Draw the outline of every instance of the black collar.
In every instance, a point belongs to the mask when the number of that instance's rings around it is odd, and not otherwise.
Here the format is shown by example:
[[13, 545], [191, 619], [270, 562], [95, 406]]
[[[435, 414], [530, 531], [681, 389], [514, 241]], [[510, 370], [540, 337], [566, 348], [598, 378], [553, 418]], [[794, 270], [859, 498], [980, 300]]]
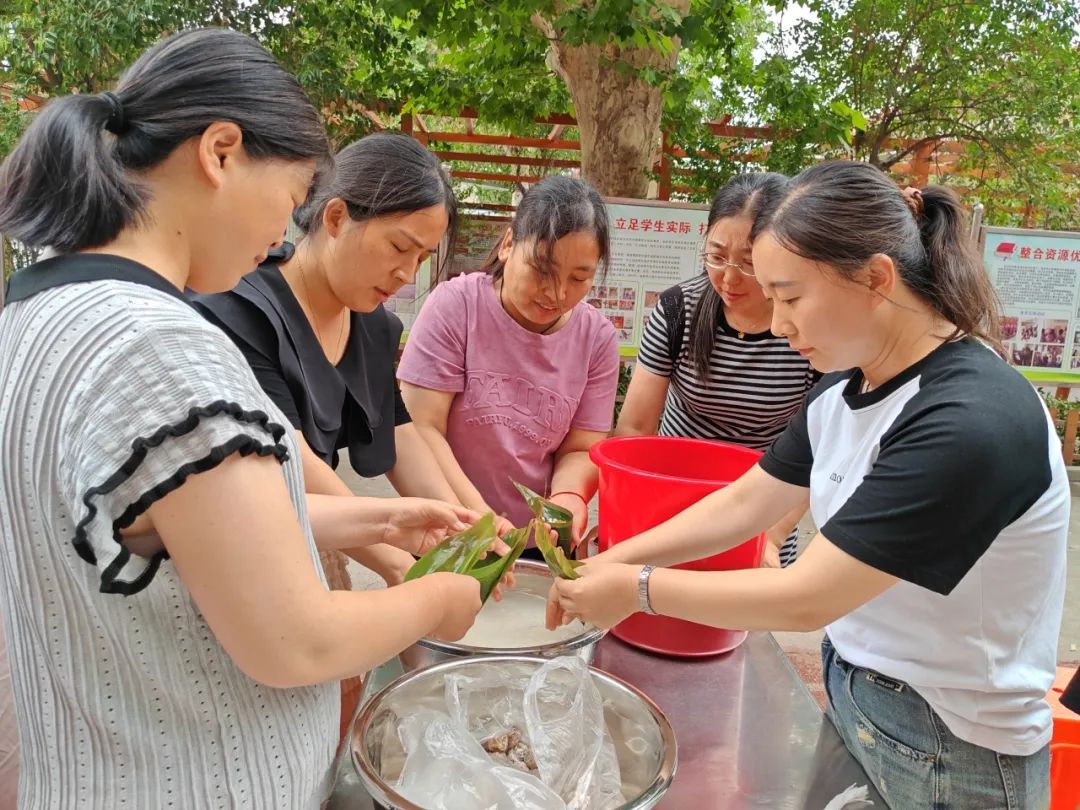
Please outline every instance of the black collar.
[[104, 280], [114, 280], [147, 286], [184, 301], [183, 293], [162, 276], [144, 265], [122, 257], [108, 254], [75, 253], [52, 257], [36, 263], [15, 273], [8, 281], [6, 299], [8, 303], [27, 299], [41, 292], [64, 285]]
[[[346, 389], [373, 428], [382, 423], [381, 404], [387, 393], [384, 387], [385, 374], [392, 376], [394, 349], [387, 346], [387, 315], [381, 306], [371, 313], [349, 313], [349, 335], [343, 355], [336, 365], [329, 361], [306, 314], [275, 261], [268, 261], [242, 279], [235, 292], [250, 300], [252, 290], [276, 312], [277, 318], [295, 353], [308, 390], [326, 392], [328, 401], [339, 403], [343, 401]], [[317, 420], [338, 419], [340, 414], [325, 414]], [[389, 372], [383, 367], [389, 363]]]

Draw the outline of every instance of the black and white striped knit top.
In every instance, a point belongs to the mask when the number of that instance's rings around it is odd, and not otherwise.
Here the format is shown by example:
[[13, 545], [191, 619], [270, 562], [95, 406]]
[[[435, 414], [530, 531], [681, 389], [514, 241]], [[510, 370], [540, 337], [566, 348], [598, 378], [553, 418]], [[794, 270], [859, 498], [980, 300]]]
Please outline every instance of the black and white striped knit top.
[[[673, 288], [662, 295], [644, 330], [638, 360], [646, 370], [671, 379], [659, 430], [660, 435], [718, 439], [764, 451], [782, 431], [803, 402], [806, 393], [820, 377], [808, 362], [790, 347], [787, 340], [768, 332], [743, 336], [726, 323], [721, 306], [715, 340], [709, 363], [710, 375], [707, 381], [701, 380], [690, 357], [690, 319], [700, 297], [710, 282], [705, 274], [680, 283], [683, 312], [664, 311], [675, 306], [679, 297]], [[677, 357], [673, 361], [669, 322], [676, 318], [682, 320], [682, 340]]]

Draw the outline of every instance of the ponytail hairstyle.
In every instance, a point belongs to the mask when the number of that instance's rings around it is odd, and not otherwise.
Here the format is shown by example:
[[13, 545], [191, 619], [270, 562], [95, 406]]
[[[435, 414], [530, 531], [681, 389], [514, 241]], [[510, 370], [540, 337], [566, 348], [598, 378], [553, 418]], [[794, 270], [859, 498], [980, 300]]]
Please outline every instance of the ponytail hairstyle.
[[[750, 217], [752, 222], [756, 221], [759, 211], [767, 207], [780, 197], [789, 180], [779, 173], [762, 172], [741, 174], [734, 177], [717, 192], [711, 204], [707, 224], [707, 233], [721, 219], [743, 216]], [[706, 285], [691, 314], [689, 330], [690, 335], [689, 358], [699, 378], [704, 381], [708, 379], [710, 372], [709, 360], [714, 346], [718, 319], [722, 304], [721, 298], [711, 283]]]
[[[335, 156], [333, 163], [320, 169], [316, 174], [312, 188], [305, 203], [293, 212], [294, 223], [306, 234], [316, 233], [322, 226], [322, 217], [328, 203], [336, 197], [344, 201], [351, 219], [360, 223], [378, 217], [410, 213], [441, 204], [446, 208], [448, 221], [446, 245], [454, 245], [457, 223], [457, 201], [449, 179], [435, 155], [410, 136], [397, 133], [382, 132], [369, 135], [348, 145]], [[435, 271], [436, 279], [448, 264], [451, 255], [445, 255]]]
[[47, 103], [0, 167], [0, 231], [31, 247], [51, 247], [62, 254], [107, 244], [127, 228], [142, 222], [150, 192], [138, 179], [138, 173], [160, 165], [179, 146], [219, 120], [233, 122], [241, 129], [245, 152], [254, 159], [324, 159], [329, 145], [318, 113], [297, 82], [262, 46], [248, 36], [226, 29], [195, 29], [174, 34], [153, 45], [126, 71], [113, 92], [59, 97]]
[[755, 222], [753, 239], [767, 231], [786, 249], [808, 260], [824, 263], [849, 280], [876, 254], [887, 255], [895, 264], [903, 282], [956, 329], [949, 339], [967, 335], [979, 338], [1001, 352], [999, 301], [986, 273], [975, 242], [968, 232], [963, 208], [955, 191], [940, 185], [902, 191], [880, 170], [867, 164], [850, 161], [834, 161], [816, 165], [795, 177], [785, 195]]
[[[599, 249], [602, 282], [606, 275], [610, 251], [609, 225], [607, 208], [597, 190], [584, 180], [554, 174], [536, 184], [526, 192], [514, 215], [510, 230], [515, 245], [534, 242], [530, 263], [543, 275], [552, 275], [551, 254], [557, 241], [572, 233], [589, 232], [596, 238]], [[504, 262], [498, 257], [501, 241], [493, 247], [482, 269], [496, 280], [501, 278], [505, 268]]]

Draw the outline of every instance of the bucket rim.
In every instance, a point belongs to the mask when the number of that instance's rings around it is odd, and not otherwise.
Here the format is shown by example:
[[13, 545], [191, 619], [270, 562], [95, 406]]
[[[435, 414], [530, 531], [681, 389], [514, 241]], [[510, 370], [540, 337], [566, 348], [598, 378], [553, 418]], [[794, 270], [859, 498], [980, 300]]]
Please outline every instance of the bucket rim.
[[714, 447], [718, 445], [736, 451], [740, 454], [753, 455], [755, 463], [765, 454], [760, 451], [729, 442], [689, 437], [674, 437], [651, 435], [635, 435], [610, 437], [600, 441], [590, 447], [589, 452], [590, 459], [599, 467], [603, 466], [624, 472], [628, 472], [642, 477], [667, 481], [679, 481], [694, 484], [728, 486], [740, 476], [730, 480], [710, 479], [669, 475], [643, 470], [612, 459], [603, 451], [606, 446], [628, 444], [644, 440], [660, 440], [674, 444], [699, 444]]

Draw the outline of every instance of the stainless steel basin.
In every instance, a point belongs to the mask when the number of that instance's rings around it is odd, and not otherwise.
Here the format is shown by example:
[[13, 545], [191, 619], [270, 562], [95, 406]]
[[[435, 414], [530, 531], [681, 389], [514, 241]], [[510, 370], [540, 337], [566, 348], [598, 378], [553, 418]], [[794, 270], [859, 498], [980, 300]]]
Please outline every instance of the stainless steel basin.
[[[422, 639], [402, 652], [399, 657], [405, 671], [415, 670], [445, 661], [480, 655], [538, 656], [548, 658], [566, 655], [577, 655], [586, 663], [591, 663], [596, 645], [606, 632], [594, 627], [581, 625], [583, 631], [575, 637], [533, 646], [496, 648], [471, 646], [457, 642], [445, 642], [433, 639]], [[519, 559], [513, 569], [516, 580], [516, 590], [537, 595], [546, 598], [552, 581], [552, 576], [545, 563], [531, 560]]]
[[[473, 675], [491, 674], [491, 668], [502, 670], [499, 675], [509, 681], [526, 678], [547, 662], [545, 658], [518, 656], [485, 656], [465, 659], [457, 658], [417, 671], [407, 672], [375, 695], [359, 713], [353, 727], [350, 742], [353, 763], [367, 790], [377, 805], [392, 810], [425, 810], [402, 796], [394, 789], [405, 753], [397, 734], [398, 723], [415, 707], [444, 705], [445, 677], [451, 674]], [[589, 668], [604, 704], [604, 718], [619, 761], [624, 796], [631, 797], [622, 807], [628, 810], [644, 810], [655, 806], [671, 784], [677, 764], [677, 748], [674, 733], [666, 717], [654, 703], [632, 686], [604, 672]]]

